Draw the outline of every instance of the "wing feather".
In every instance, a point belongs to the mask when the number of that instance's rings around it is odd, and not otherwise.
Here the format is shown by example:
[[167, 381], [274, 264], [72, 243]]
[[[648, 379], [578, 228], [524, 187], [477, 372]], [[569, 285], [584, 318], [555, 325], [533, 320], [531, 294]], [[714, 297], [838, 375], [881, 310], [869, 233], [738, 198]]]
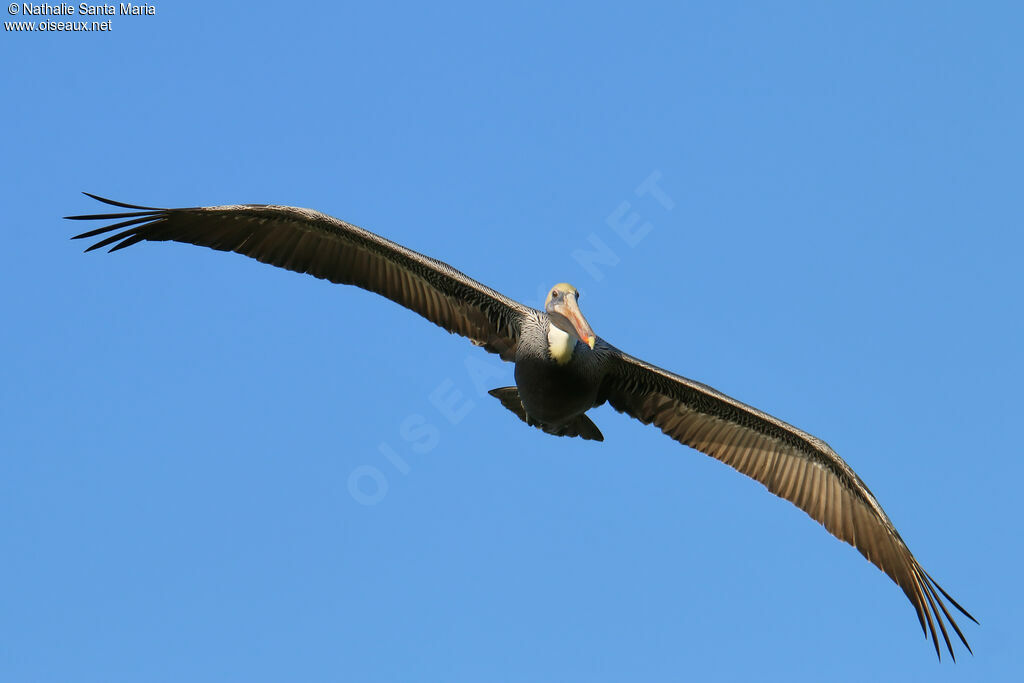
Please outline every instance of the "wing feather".
[[239, 253], [264, 263], [338, 283], [355, 285], [382, 295], [414, 311], [452, 333], [459, 334], [511, 361], [520, 332], [520, 319], [533, 310], [473, 280], [447, 264], [425, 256], [351, 224], [313, 210], [273, 205], [240, 205], [170, 209], [132, 205], [85, 193], [101, 202], [135, 211], [69, 216], [72, 220], [112, 220], [118, 222], [77, 235], [73, 239], [106, 236], [85, 251], [111, 246], [112, 252], [142, 241], [174, 241]]
[[600, 396], [616, 409], [648, 424], [654, 424], [670, 437], [723, 462], [766, 486], [771, 492], [797, 505], [836, 537], [854, 546], [861, 554], [887, 574], [902, 589], [914, 607], [925, 635], [931, 637], [938, 654], [940, 633], [951, 656], [955, 656], [942, 616], [969, 650], [969, 645], [940, 596], [945, 596], [954, 607], [972, 621], [977, 621], [944, 591], [921, 567], [872, 493], [856, 473], [826, 443], [782, 421], [697, 382], [675, 375], [609, 347], [610, 360]]

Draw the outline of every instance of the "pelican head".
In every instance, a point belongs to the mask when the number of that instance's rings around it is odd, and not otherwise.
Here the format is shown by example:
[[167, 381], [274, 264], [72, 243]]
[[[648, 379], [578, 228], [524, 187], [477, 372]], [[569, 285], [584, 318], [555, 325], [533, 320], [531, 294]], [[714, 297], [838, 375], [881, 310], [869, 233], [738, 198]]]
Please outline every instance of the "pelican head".
[[579, 293], [577, 289], [568, 283], [559, 283], [552, 288], [546, 297], [545, 309], [551, 318], [552, 324], [575, 339], [579, 339], [591, 349], [594, 348], [596, 338], [591, 328], [583, 316], [578, 306]]

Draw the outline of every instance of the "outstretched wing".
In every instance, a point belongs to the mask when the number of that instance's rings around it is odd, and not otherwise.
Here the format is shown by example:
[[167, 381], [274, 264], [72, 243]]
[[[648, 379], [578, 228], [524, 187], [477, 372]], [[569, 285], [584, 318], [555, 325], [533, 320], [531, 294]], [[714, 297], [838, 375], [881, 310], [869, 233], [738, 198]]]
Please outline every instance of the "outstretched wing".
[[654, 424], [673, 439], [719, 460], [765, 485], [771, 492], [795, 504], [839, 539], [851, 544], [902, 588], [914, 607], [926, 636], [930, 635], [941, 658], [936, 622], [951, 656], [955, 657], [943, 620], [943, 615], [970, 652], [970, 647], [944, 603], [943, 597], [972, 621], [977, 621], [938, 585], [917, 561], [872, 493], [856, 473], [826, 443], [774, 417], [742, 403], [710, 387], [666, 371], [612, 348], [610, 364], [600, 395], [615, 408], [647, 424]]
[[73, 239], [89, 238], [112, 233], [88, 248], [86, 252], [113, 244], [112, 252], [142, 241], [174, 241], [242, 254], [265, 263], [342, 284], [352, 284], [379, 294], [410, 309], [452, 333], [457, 333], [507, 360], [513, 359], [520, 332], [520, 318], [533, 310], [473, 280], [443, 262], [425, 256], [351, 224], [312, 210], [276, 205], [243, 205], [166, 209], [126, 204], [84, 193], [100, 202], [133, 210], [129, 212], [67, 216], [74, 220], [98, 220], [118, 222], [77, 235]]

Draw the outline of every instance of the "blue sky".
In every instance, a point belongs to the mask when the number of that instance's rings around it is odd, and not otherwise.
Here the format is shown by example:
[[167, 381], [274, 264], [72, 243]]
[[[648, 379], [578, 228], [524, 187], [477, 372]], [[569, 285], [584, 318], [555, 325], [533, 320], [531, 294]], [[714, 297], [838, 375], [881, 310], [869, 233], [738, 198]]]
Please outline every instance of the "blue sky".
[[[12, 33], [1, 37], [4, 146], [5, 332], [0, 337], [0, 578], [0, 679], [7, 681], [305, 681], [1016, 680], [1022, 669], [1020, 459], [1023, 121], [1021, 10], [947, 3], [631, 5], [615, 10], [587, 3], [494, 9], [471, 4], [304, 3], [289, 12], [266, 3], [157, 3], [155, 17], [113, 17], [110, 33]], [[856, 552], [755, 482], [605, 407], [591, 413], [607, 440], [597, 445], [531, 431], [477, 388], [511, 384], [511, 368], [378, 296], [185, 245], [143, 244], [110, 256], [66, 239], [81, 227], [59, 217], [100, 209], [82, 190], [144, 205], [181, 206], [253, 202], [316, 207], [442, 260], [534, 307], [545, 287], [566, 279], [583, 291], [582, 308], [598, 334], [635, 355], [723, 390], [827, 440], [868, 482], [927, 571], [981, 620], [964, 628], [976, 654], [938, 663], [901, 591]], [[650, 227], [629, 245], [610, 226], [621, 219]], [[611, 255], [595, 271], [577, 257], [598, 244]], [[431, 430], [430, 442], [404, 439], [413, 426]], [[664, 196], [636, 191], [653, 177]]]

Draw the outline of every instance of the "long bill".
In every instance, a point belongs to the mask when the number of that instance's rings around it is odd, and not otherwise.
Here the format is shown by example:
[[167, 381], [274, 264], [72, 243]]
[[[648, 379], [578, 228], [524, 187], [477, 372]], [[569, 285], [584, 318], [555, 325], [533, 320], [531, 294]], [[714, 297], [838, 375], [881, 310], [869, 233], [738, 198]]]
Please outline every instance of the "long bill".
[[579, 339], [583, 341], [589, 348], [593, 349], [596, 341], [596, 337], [593, 331], [581, 312], [574, 296], [565, 296], [562, 302], [555, 306], [554, 310], [569, 321]]

